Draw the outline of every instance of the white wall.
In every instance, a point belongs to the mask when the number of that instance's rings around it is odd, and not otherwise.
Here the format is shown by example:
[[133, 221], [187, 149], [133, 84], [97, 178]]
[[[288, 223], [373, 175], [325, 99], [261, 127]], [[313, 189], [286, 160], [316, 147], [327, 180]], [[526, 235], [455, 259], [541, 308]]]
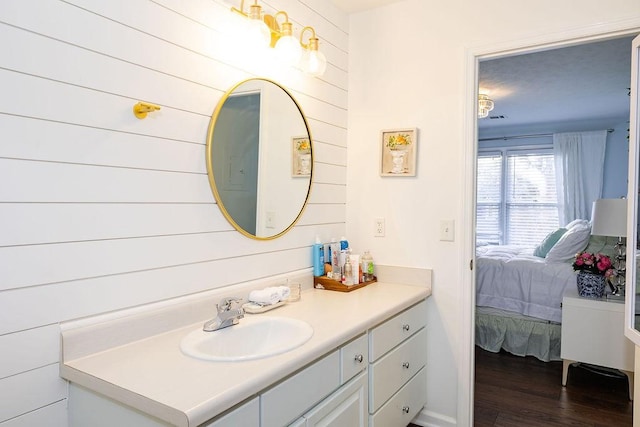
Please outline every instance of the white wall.
[[[330, 64], [324, 78], [314, 79], [239, 55], [219, 29], [228, 18], [230, 4], [219, 0], [68, 0], [5, 0], [0, 6], [0, 213], [0, 426], [66, 426], [66, 385], [58, 376], [59, 348], [59, 322], [230, 285], [257, 278], [310, 269], [312, 243], [316, 234], [326, 238], [345, 234], [348, 19], [324, 0], [271, 0], [265, 5], [266, 11], [287, 10], [297, 33], [304, 24], [314, 26]], [[272, 78], [288, 87], [306, 112], [315, 144], [314, 186], [309, 205], [297, 226], [284, 237], [273, 241], [253, 241], [232, 230], [216, 206], [207, 181], [204, 153], [209, 117], [223, 93], [239, 80], [255, 76]], [[140, 121], [132, 115], [132, 106], [139, 100], [160, 104], [163, 108]]]
[[[408, 0], [351, 16], [349, 28], [349, 145], [347, 175], [347, 234], [357, 249], [371, 249], [375, 260], [384, 264], [434, 269], [433, 297], [429, 299], [428, 410], [421, 421], [439, 425], [466, 425], [470, 410], [469, 397], [472, 391], [469, 379], [472, 350], [470, 346], [472, 283], [468, 266], [472, 251], [472, 194], [470, 185], [473, 174], [473, 118], [474, 89], [471, 57], [477, 52], [496, 52], [600, 33], [615, 28], [640, 27], [640, 11], [637, 0], [562, 2], [543, 0], [536, 2], [473, 1], [434, 2]], [[380, 130], [400, 127], [419, 127], [418, 172], [415, 178], [380, 178], [379, 173]], [[456, 226], [454, 242], [439, 242], [439, 221], [453, 218]], [[373, 220], [376, 216], [386, 218], [386, 238], [373, 238]]]

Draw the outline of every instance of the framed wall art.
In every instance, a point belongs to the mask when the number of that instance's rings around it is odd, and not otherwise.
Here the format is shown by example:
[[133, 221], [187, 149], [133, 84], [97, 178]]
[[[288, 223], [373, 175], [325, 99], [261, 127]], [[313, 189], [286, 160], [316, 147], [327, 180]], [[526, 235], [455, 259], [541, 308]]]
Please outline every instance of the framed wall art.
[[417, 128], [405, 128], [403, 129], [394, 129], [381, 131], [381, 163], [380, 176], [416, 176], [416, 158], [418, 139]]
[[308, 177], [311, 173], [311, 147], [309, 138], [306, 136], [302, 137], [292, 137], [292, 177]]

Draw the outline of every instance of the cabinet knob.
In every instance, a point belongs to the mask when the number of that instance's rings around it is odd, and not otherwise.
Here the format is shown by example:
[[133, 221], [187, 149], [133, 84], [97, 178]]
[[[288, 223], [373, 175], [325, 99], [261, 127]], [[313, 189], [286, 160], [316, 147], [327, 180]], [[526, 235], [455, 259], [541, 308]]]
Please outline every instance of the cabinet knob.
[[408, 414], [410, 411], [410, 410], [409, 406], [403, 406], [402, 409], [403, 412]]
[[355, 356], [354, 360], [358, 362], [358, 363], [362, 363], [364, 359], [362, 354], [359, 354]]
[[403, 330], [408, 332], [410, 329], [410, 325], [408, 324], [404, 324], [402, 327]]
[[409, 369], [410, 365], [409, 362], [404, 362], [402, 365], [403, 368], [408, 369]]

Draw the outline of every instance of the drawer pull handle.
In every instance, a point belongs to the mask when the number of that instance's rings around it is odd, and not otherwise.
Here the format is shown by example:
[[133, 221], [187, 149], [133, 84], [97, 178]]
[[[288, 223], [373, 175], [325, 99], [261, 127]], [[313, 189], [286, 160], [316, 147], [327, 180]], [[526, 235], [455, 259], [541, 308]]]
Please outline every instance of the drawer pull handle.
[[409, 369], [410, 365], [409, 362], [404, 362], [402, 365], [403, 368], [408, 369]]
[[362, 363], [364, 359], [362, 354], [359, 354], [355, 356], [354, 360], [358, 362], [358, 363]]
[[410, 411], [410, 410], [409, 406], [405, 406], [401, 408], [403, 409], [402, 410], [403, 412], [408, 414]]
[[408, 324], [404, 324], [402, 327], [403, 330], [408, 332], [410, 329], [410, 325]]

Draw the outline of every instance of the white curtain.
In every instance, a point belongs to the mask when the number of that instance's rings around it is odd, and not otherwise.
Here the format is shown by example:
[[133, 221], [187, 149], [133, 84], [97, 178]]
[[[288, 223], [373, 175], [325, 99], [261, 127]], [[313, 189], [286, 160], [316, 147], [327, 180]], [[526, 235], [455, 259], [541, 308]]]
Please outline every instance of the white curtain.
[[553, 141], [558, 201], [559, 221], [562, 226], [575, 219], [585, 219], [590, 220], [593, 201], [601, 197], [603, 184], [603, 173], [606, 143], [607, 130], [600, 131], [561, 133], [553, 134]]

